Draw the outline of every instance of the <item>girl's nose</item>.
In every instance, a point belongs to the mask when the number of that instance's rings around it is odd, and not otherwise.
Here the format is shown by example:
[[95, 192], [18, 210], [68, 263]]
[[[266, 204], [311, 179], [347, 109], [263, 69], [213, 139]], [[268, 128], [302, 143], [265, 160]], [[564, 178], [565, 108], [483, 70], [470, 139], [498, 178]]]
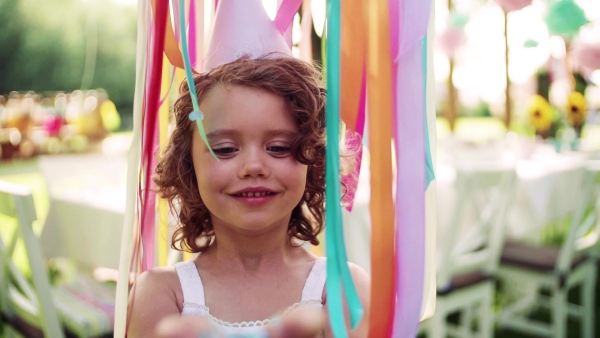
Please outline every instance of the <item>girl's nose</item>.
[[258, 151], [249, 151], [243, 159], [243, 161], [239, 171], [239, 178], [265, 177], [270, 176], [270, 171], [267, 165], [266, 160]]

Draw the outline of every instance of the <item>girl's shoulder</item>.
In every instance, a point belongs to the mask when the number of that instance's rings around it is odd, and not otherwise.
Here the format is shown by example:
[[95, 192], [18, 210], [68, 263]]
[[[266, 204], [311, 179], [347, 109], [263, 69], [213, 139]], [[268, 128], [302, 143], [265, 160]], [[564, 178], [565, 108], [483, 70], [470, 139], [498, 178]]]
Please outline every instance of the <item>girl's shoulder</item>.
[[129, 300], [130, 318], [128, 330], [128, 336], [135, 337], [143, 337], [152, 336], [157, 323], [163, 318], [173, 315], [177, 315], [181, 313], [182, 303], [182, 294], [177, 275], [174, 268], [170, 267], [164, 268], [155, 268], [145, 271], [137, 277], [131, 291]]
[[157, 284], [159, 285], [163, 284], [167, 285], [178, 281], [177, 274], [175, 268], [170, 266], [171, 267], [155, 267], [145, 271], [136, 279], [136, 283], [142, 283], [155, 286], [153, 285]]
[[138, 276], [134, 285], [135, 293], [142, 295], [165, 297], [175, 302], [180, 309], [181, 307], [183, 298], [178, 275], [174, 267], [155, 267], [144, 272]]

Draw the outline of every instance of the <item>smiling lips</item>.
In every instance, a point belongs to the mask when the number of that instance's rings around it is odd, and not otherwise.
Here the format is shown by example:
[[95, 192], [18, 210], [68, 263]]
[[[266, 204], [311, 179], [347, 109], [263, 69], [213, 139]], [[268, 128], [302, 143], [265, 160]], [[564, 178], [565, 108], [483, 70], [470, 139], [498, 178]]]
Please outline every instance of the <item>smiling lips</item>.
[[273, 199], [277, 192], [261, 187], [255, 188], [249, 188], [241, 190], [230, 195], [238, 201], [243, 203], [249, 206], [258, 206], [266, 203]]

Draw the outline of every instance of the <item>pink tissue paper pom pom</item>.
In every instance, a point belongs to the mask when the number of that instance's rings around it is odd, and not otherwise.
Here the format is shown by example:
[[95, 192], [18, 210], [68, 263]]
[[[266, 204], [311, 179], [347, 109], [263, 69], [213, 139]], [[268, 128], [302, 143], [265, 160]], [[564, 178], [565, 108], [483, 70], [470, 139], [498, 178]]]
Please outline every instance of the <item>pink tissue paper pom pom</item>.
[[447, 56], [453, 57], [456, 53], [458, 49], [466, 42], [466, 36], [463, 29], [454, 27], [448, 27], [440, 36], [438, 40], [441, 48]]
[[600, 69], [600, 42], [592, 43], [587, 43], [579, 42], [574, 44], [572, 52], [572, 60], [575, 67], [580, 70], [584, 72], [591, 72], [595, 70]]
[[532, 0], [495, 0], [506, 13], [510, 12], [520, 10], [532, 4]]

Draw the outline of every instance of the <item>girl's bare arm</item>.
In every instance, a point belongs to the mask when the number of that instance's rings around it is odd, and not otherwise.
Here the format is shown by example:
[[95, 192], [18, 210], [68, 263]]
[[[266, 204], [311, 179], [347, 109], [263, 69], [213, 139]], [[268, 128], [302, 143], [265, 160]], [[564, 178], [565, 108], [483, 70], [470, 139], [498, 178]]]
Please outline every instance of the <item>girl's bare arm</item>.
[[177, 304], [177, 299], [174, 289], [180, 284], [174, 270], [167, 268], [157, 268], [142, 273], [137, 279], [131, 291], [128, 309], [127, 338], [145, 337], [154, 337], [156, 328], [160, 320], [166, 317], [180, 314], [180, 310]]

